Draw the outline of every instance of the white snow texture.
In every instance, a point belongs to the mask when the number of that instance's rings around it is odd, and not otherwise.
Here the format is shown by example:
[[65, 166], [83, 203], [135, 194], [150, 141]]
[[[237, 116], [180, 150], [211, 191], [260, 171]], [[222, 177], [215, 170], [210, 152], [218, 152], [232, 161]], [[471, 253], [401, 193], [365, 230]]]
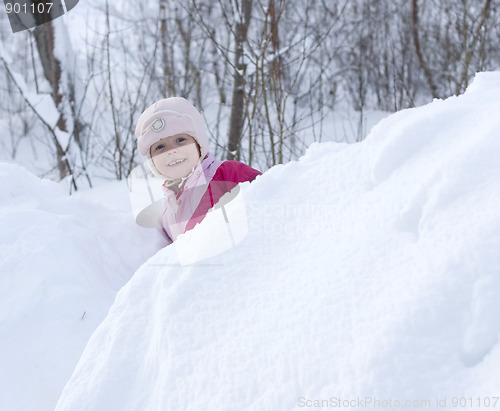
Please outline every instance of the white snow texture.
[[[41, 180], [15, 164], [0, 163], [0, 340], [0, 411], [53, 411], [65, 383], [69, 378], [88, 339], [105, 317], [118, 291], [142, 262], [160, 248], [161, 239], [155, 232], [135, 226], [131, 211], [113, 210], [87, 200], [67, 195], [63, 186], [47, 180]], [[123, 187], [127, 197], [127, 188]]]
[[[446, 397], [451, 409], [451, 397], [499, 397], [500, 252], [500, 72], [478, 74], [466, 94], [393, 114], [374, 127], [366, 140], [359, 144], [314, 143], [299, 161], [274, 167], [251, 183], [241, 184], [248, 225], [246, 237], [234, 247], [190, 265], [180, 264], [174, 245], [162, 249], [141, 266], [120, 292], [106, 317], [92, 335], [57, 404], [56, 411], [271, 410], [319, 409], [333, 406], [337, 400], [351, 401], [343, 409], [361, 409], [354, 400], [369, 398], [388, 401], [437, 401]], [[23, 219], [24, 233], [2, 232], [2, 247], [15, 247], [2, 259], [1, 305], [16, 310], [21, 280], [33, 300], [46, 299], [48, 313], [34, 301], [29, 313], [11, 312], [8, 337], [22, 332], [28, 342], [36, 331], [48, 338], [48, 325], [56, 327], [57, 350], [62, 350], [68, 338], [83, 338], [81, 314], [84, 304], [66, 307], [61, 303], [92, 283], [92, 294], [80, 293], [102, 313], [114, 286], [107, 261], [120, 272], [119, 259], [108, 254], [119, 253], [111, 244], [111, 233], [97, 245], [87, 226], [94, 223], [106, 228], [106, 212], [94, 210], [98, 222], [78, 221], [80, 210], [53, 204], [35, 213], [34, 208], [1, 210], [2, 228], [14, 218]], [[22, 364], [24, 382], [20, 389], [45, 383], [30, 377], [45, 355], [35, 347], [18, 358], [5, 352], [6, 342], [1, 340], [2, 365], [11, 360], [15, 375]], [[84, 255], [91, 254], [102, 248], [100, 270], [81, 274]], [[133, 259], [134, 241], [126, 230], [126, 238], [117, 240], [124, 258]], [[212, 220], [208, 219], [182, 237], [205, 235]], [[3, 370], [1, 384], [16, 389]], [[117, 220], [113, 220], [113, 233], [120, 236]], [[19, 277], [8, 274], [18, 269]]]

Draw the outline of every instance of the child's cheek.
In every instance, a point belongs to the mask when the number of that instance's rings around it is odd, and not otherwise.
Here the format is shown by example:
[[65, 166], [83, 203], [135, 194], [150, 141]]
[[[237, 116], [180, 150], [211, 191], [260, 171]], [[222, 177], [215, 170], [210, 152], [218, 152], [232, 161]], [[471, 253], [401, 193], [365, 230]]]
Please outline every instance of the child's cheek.
[[162, 164], [164, 163], [164, 153], [156, 153], [153, 158], [153, 163], [154, 161], [155, 165]]

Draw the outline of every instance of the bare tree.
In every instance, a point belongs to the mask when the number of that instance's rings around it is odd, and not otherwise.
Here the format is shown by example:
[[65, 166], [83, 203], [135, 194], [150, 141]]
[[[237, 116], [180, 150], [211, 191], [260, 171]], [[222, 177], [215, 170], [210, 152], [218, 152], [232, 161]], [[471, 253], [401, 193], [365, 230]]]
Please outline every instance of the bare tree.
[[235, 6], [240, 6], [235, 13], [238, 19], [234, 34], [235, 49], [234, 58], [233, 85], [231, 110], [231, 114], [228, 132], [227, 160], [240, 160], [240, 147], [245, 116], [245, 80], [246, 64], [244, 60], [244, 49], [247, 42], [247, 35], [252, 15], [252, 0], [241, 0], [241, 3], [234, 1]]
[[[32, 33], [18, 34], [13, 42], [0, 30], [4, 53], [17, 57], [0, 65], [0, 79], [7, 79], [0, 86], [0, 121], [9, 128], [10, 140], [1, 143], [12, 156], [18, 155], [18, 147], [35, 147], [40, 139], [55, 160], [45, 174], [59, 179], [71, 174], [74, 183], [84, 177], [90, 186], [92, 174], [97, 172], [110, 178], [125, 178], [139, 160], [133, 134], [136, 117], [157, 99], [175, 95], [186, 97], [205, 113], [217, 158], [241, 159], [262, 169], [297, 158], [312, 141], [343, 140], [342, 136], [327, 134], [324, 119], [340, 108], [358, 115], [357, 141], [365, 137], [365, 111], [372, 109], [391, 111], [422, 104], [437, 96], [444, 97], [463, 92], [476, 71], [496, 68], [500, 64], [499, 23], [500, 0], [434, 0], [430, 2], [397, 0], [344, 0], [332, 2], [325, 0], [161, 0], [151, 3], [127, 1], [122, 5], [103, 2], [85, 31], [85, 48], [76, 51], [73, 60], [58, 51], [59, 39], [69, 43], [62, 18], [41, 26]], [[48, 92], [59, 117], [48, 121], [37, 109], [35, 98]]]
[[419, 34], [419, 13], [418, 0], [412, 0], [412, 33], [415, 50], [420, 65], [423, 71], [433, 98], [439, 98], [437, 86], [434, 81], [433, 76], [424, 58], [420, 43]]

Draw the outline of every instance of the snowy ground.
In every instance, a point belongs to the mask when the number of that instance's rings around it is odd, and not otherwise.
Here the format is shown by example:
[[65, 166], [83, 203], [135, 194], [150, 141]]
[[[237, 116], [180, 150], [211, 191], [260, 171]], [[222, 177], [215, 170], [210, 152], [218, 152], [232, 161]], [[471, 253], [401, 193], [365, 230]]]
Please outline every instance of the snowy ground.
[[119, 198], [127, 200], [128, 192], [126, 185], [113, 183], [103, 195], [104, 187], [86, 195], [91, 199], [69, 197], [64, 186], [45, 180], [41, 180], [15, 164], [0, 163], [0, 318], [0, 411], [38, 411], [53, 410], [59, 396], [92, 332], [105, 317], [119, 289], [145, 260], [161, 248], [163, 241], [158, 233], [135, 226], [131, 211], [107, 208], [95, 202], [94, 197], [104, 202], [112, 192], [115, 196], [114, 205]]
[[[239, 198], [228, 205], [229, 227], [220, 218], [220, 209], [210, 214], [201, 226], [181, 237], [179, 244], [159, 250], [163, 241], [156, 231], [136, 227], [125, 204], [126, 186], [114, 185], [69, 198], [57, 184], [39, 180], [16, 165], [0, 163], [0, 223], [0, 302], [1, 306], [0, 371], [0, 410], [54, 410], [63, 411], [156, 410], [288, 410], [332, 408], [370, 409], [414, 407], [436, 409], [453, 408], [454, 401], [467, 401], [461, 409], [480, 410], [499, 397], [500, 265], [500, 117], [500, 73], [481, 73], [464, 95], [397, 113], [379, 123], [364, 142], [352, 145], [331, 143], [313, 144], [300, 161], [272, 168], [252, 183], [244, 183]], [[191, 254], [194, 264], [184, 265], [188, 243], [198, 243]], [[117, 203], [114, 209], [101, 205], [110, 198]], [[227, 247], [229, 233], [237, 244]]]
[[[108, 315], [91, 338], [58, 403], [57, 410], [286, 410], [342, 406], [347, 409], [378, 408], [356, 400], [385, 401], [411, 409], [419, 401], [428, 409], [453, 408], [454, 397], [469, 400], [468, 409], [479, 409], [498, 396], [500, 357], [498, 341], [500, 325], [500, 142], [497, 135], [500, 128], [500, 73], [480, 74], [465, 95], [392, 115], [374, 128], [366, 141], [355, 145], [329, 143], [313, 144], [301, 161], [275, 167], [252, 183], [242, 184], [248, 228], [245, 238], [231, 249], [187, 266], [180, 265], [178, 249], [169, 246], [147, 261], [121, 290]], [[218, 224], [214, 217], [184, 237], [204, 237], [207, 225]], [[209, 232], [224, 231], [221, 227], [211, 226]]]

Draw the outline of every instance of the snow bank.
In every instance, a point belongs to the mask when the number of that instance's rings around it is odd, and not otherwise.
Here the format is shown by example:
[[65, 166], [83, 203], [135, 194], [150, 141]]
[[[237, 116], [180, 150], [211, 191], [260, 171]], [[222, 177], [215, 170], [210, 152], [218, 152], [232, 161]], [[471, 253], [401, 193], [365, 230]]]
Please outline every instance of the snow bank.
[[[160, 248], [159, 237], [155, 240], [154, 233], [136, 226], [131, 211], [127, 212], [109, 209], [83, 198], [69, 197], [62, 186], [47, 180], [41, 180], [15, 164], [0, 163], [0, 315], [0, 410], [18, 411], [35, 410], [40, 411], [53, 410], [64, 386], [71, 374], [89, 337], [106, 315], [120, 287], [125, 284], [141, 263]], [[120, 185], [122, 191], [128, 192], [126, 186]]]
[[[500, 323], [500, 148], [500, 73], [480, 74], [464, 95], [398, 113], [383, 120], [363, 143], [352, 145], [330, 143], [313, 144], [301, 161], [275, 167], [252, 183], [242, 184], [250, 230], [244, 240], [232, 249], [191, 266], [178, 266], [174, 247], [166, 247], [144, 264], [120, 292], [108, 315], [91, 338], [58, 403], [57, 411], [164, 410], [283, 410], [341, 406], [346, 409], [372, 409], [374, 400], [403, 405], [405, 401], [429, 401], [428, 409], [438, 409], [436, 401], [446, 400], [450, 408], [454, 397], [498, 396], [500, 349], [498, 342]], [[80, 309], [73, 313], [80, 325]], [[199, 229], [186, 234], [196, 236]]]

